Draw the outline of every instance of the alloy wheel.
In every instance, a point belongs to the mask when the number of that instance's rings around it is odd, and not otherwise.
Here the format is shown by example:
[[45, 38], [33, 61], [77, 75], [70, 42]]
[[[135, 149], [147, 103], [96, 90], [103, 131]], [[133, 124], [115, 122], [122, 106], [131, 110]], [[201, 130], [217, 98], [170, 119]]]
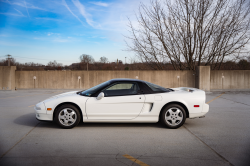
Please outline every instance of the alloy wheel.
[[182, 111], [179, 108], [173, 107], [171, 108], [170, 108], [166, 111], [165, 115], [165, 119], [168, 125], [172, 126], [176, 126], [180, 124], [181, 123], [183, 119], [183, 115]]
[[59, 112], [58, 117], [60, 123], [65, 126], [69, 126], [73, 125], [76, 121], [77, 119], [77, 115], [75, 111], [73, 109], [69, 108], [65, 108], [63, 109]]

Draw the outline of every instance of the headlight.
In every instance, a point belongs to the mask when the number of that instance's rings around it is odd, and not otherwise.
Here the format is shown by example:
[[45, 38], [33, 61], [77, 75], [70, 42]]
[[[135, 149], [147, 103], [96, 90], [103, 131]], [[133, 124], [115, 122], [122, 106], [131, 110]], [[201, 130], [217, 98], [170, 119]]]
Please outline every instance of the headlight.
[[36, 111], [37, 110], [41, 110], [41, 107], [35, 106]]

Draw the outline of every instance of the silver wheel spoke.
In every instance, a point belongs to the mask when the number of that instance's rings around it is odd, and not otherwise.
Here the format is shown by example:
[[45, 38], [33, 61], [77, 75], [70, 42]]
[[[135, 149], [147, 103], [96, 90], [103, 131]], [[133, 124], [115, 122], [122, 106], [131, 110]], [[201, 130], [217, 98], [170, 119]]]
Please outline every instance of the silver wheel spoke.
[[77, 120], [71, 117], [68, 119], [68, 120], [73, 123]]
[[71, 118], [74, 114], [75, 116], [75, 112], [71, 111], [73, 112], [69, 113], [69, 114]]
[[68, 112], [67, 109], [64, 109], [63, 111], [65, 116]]
[[71, 117], [68, 121], [72, 123], [76, 122], [74, 121], [76, 120], [72, 118]]
[[170, 113], [170, 115], [174, 113], [172, 109], [171, 108], [168, 112]]
[[165, 116], [166, 120], [172, 120], [171, 116], [166, 116], [166, 118]]
[[70, 108], [66, 108], [64, 109], [63, 109], [59, 112], [58, 119], [61, 124], [65, 126], [69, 126], [73, 125], [76, 121], [77, 119], [77, 115], [75, 111], [76, 110], [74, 110]]
[[64, 115], [59, 115], [60, 120], [61, 119], [65, 119]]
[[165, 118], [167, 124], [172, 126], [176, 126], [180, 124], [181, 123], [183, 119], [183, 115], [182, 111], [178, 108], [177, 107], [174, 107], [170, 108], [166, 111]]
[[178, 108], [175, 113], [178, 114], [181, 112]]
[[68, 120], [64, 119], [64, 124], [68, 124]]
[[176, 120], [177, 120], [181, 121], [183, 118], [179, 116], [177, 116]]

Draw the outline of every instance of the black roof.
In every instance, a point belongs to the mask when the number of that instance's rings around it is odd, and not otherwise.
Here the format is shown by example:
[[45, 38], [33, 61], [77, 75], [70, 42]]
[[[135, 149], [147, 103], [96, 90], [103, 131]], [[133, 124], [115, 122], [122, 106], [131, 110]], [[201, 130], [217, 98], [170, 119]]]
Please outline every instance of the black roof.
[[138, 82], [145, 82], [145, 81], [137, 79], [123, 78], [118, 78], [114, 79], [111, 79], [110, 82], [114, 82], [121, 81], [119, 82], [125, 81]]

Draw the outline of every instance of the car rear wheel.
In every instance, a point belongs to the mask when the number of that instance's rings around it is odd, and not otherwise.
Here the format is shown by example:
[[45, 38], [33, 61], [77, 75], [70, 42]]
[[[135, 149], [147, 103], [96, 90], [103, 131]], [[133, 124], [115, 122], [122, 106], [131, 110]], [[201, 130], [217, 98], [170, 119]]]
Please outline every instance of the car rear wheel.
[[166, 106], [161, 114], [161, 117], [160, 117], [163, 124], [164, 125], [169, 128], [174, 129], [178, 128], [184, 124], [186, 119], [186, 113], [184, 109], [184, 108], [177, 104], [171, 104], [167, 106]]
[[79, 124], [81, 117], [81, 116], [78, 109], [74, 106], [72, 105], [66, 104], [61, 106], [56, 110], [55, 119], [57, 123], [58, 124], [63, 128], [69, 129], [74, 127]]

